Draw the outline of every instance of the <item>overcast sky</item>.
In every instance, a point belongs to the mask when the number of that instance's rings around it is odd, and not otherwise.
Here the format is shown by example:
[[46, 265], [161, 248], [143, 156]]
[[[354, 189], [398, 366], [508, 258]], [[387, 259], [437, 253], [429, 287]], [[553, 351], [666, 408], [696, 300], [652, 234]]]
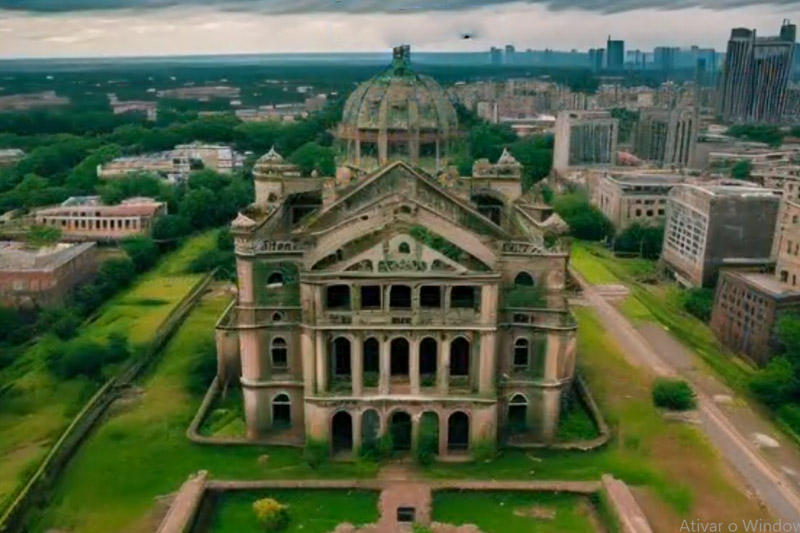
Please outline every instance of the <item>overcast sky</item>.
[[[532, 0], [528, 1], [426, 0], [0, 0], [0, 57], [63, 57], [350, 51], [379, 51], [401, 43], [410, 43], [415, 50], [436, 51], [484, 50], [493, 45], [515, 44], [519, 48], [585, 49], [602, 46], [608, 34], [625, 40], [627, 48], [652, 49], [655, 45], [713, 46], [722, 51], [732, 26], [755, 27], [761, 35], [776, 34], [783, 18], [800, 19], [800, 0], [766, 1], [726, 0]], [[469, 40], [461, 39], [464, 32], [474, 36]]]

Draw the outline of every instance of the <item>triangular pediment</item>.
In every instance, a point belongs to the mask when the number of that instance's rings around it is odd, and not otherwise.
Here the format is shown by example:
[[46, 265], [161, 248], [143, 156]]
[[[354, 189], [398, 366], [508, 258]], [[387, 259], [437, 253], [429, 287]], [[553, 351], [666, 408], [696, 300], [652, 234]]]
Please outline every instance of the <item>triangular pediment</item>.
[[387, 166], [357, 183], [339, 192], [339, 198], [310, 221], [305, 229], [312, 232], [330, 228], [365, 209], [369, 208], [381, 200], [391, 196], [400, 196], [432, 209], [455, 224], [487, 236], [504, 238], [508, 237], [507, 233], [499, 226], [481, 214], [454, 192], [442, 186], [434, 179], [404, 162], [398, 161]]
[[[470, 269], [452, 258], [426, 244], [406, 233], [401, 233], [389, 237], [363, 251], [343, 260], [331, 269], [335, 271], [377, 273], [412, 272], [465, 273]], [[456, 247], [452, 247], [450, 253], [457, 258], [459, 253]]]

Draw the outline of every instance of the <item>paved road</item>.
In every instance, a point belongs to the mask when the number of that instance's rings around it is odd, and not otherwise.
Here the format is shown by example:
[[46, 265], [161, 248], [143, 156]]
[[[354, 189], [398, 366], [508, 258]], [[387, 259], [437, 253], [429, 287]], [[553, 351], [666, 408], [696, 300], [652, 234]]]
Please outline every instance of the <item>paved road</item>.
[[[800, 471], [788, 466], [800, 463], [800, 453], [795, 446], [784, 442], [781, 453], [771, 457], [755, 446], [750, 440], [754, 428], [762, 430], [771, 426], [762, 420], [744, 419], [723, 411], [713, 400], [711, 394], [716, 394], [721, 386], [717, 383], [715, 388], [691, 370], [696, 368], [691, 364], [686, 364], [686, 348], [676, 349], [677, 341], [672, 347], [656, 334], [646, 337], [630, 323], [625, 316], [609, 303], [573, 269], [573, 274], [582, 286], [586, 302], [594, 309], [605, 328], [616, 340], [628, 361], [659, 376], [681, 376], [690, 381], [696, 390], [698, 398], [698, 410], [702, 428], [723, 457], [739, 472], [776, 518], [800, 524], [800, 494], [796, 481], [786, 475]], [[670, 339], [675, 340], [668, 334], [664, 334]]]

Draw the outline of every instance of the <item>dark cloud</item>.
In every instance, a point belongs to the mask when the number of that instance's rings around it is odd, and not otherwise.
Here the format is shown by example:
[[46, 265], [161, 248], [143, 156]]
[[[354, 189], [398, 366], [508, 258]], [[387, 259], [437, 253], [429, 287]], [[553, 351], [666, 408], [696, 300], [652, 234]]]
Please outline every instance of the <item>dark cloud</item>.
[[601, 13], [613, 13], [644, 9], [674, 10], [689, 7], [701, 7], [718, 10], [757, 5], [768, 5], [790, 7], [800, 6], [800, 0], [573, 0], [384, 0], [0, 0], [0, 9], [46, 13], [126, 9], [148, 9], [178, 6], [208, 6], [235, 11], [253, 11], [275, 14], [328, 12], [363, 13], [400, 13], [434, 11], [457, 11], [482, 6], [499, 6], [517, 1], [542, 4], [555, 11], [578, 8]]

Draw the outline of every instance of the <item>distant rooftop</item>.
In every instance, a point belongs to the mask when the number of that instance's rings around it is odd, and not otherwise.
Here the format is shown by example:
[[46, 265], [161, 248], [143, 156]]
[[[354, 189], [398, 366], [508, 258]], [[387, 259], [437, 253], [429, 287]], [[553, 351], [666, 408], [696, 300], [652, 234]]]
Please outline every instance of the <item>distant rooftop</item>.
[[91, 242], [77, 244], [67, 243], [58, 243], [51, 246], [35, 248], [29, 247], [26, 243], [15, 241], [0, 241], [0, 271], [52, 271], [97, 245]]
[[676, 174], [647, 174], [643, 173], [619, 174], [610, 173], [606, 176], [619, 184], [640, 185], [674, 185], [679, 184], [687, 180], [687, 176]]
[[800, 292], [786, 284], [780, 282], [772, 275], [759, 273], [733, 272], [728, 271], [730, 274], [741, 279], [746, 283], [765, 293], [770, 295], [775, 298], [781, 298], [794, 297], [800, 299]]

